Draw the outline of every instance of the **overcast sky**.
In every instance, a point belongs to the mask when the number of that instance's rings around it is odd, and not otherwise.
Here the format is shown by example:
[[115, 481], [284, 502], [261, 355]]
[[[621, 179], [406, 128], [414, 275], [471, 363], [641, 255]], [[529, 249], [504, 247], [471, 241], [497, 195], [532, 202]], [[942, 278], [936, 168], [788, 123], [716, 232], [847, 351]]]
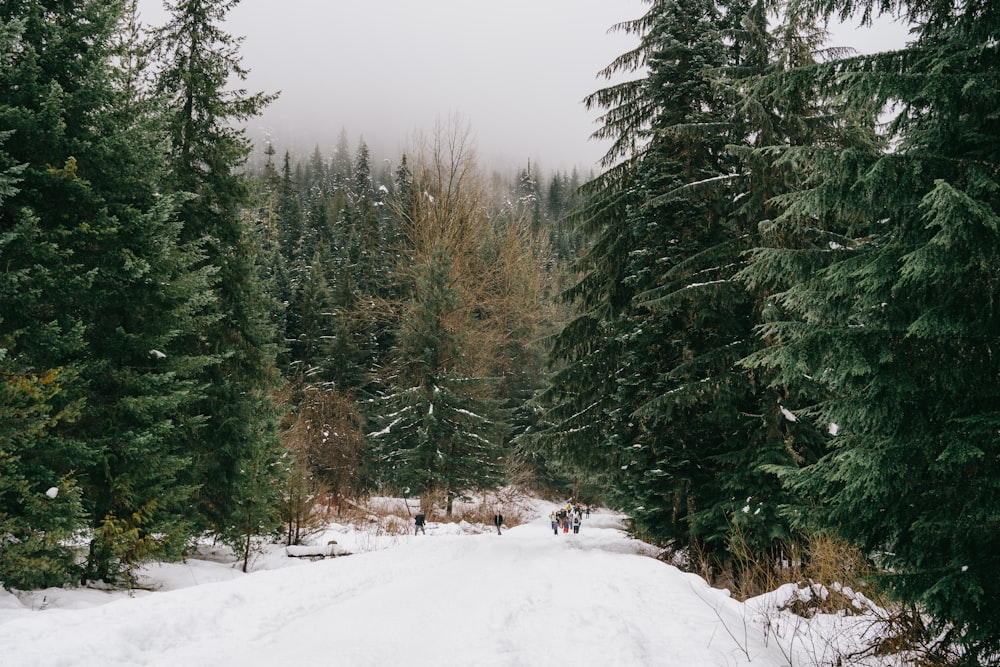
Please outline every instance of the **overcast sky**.
[[[587, 111], [581, 100], [608, 83], [597, 72], [638, 43], [634, 36], [608, 30], [616, 23], [640, 17], [649, 6], [639, 0], [289, 0], [243, 0], [230, 14], [225, 27], [230, 34], [244, 37], [243, 64], [250, 72], [247, 89], [282, 94], [248, 130], [250, 138], [258, 144], [270, 139], [280, 153], [310, 151], [317, 143], [325, 154], [331, 153], [343, 129], [354, 151], [362, 135], [376, 157], [396, 157], [418, 133], [432, 134], [434, 126], [457, 116], [470, 128], [482, 162], [521, 166], [529, 159], [547, 169], [594, 168], [608, 146], [591, 139], [600, 110]], [[151, 26], [165, 21], [162, 0], [140, 0], [141, 19]], [[839, 45], [859, 46], [851, 33]]]
[[[594, 166], [607, 147], [588, 138], [596, 128], [597, 111], [587, 112], [581, 99], [606, 84], [596, 73], [637, 43], [634, 37], [607, 31], [615, 23], [642, 15], [646, 6], [641, 0], [243, 0], [228, 16], [226, 31], [244, 38], [243, 65], [252, 71], [246, 84], [250, 91], [281, 92], [280, 96], [248, 131], [255, 143], [270, 135], [278, 150], [331, 150], [344, 129], [354, 150], [360, 136], [384, 157], [395, 157], [417, 133], [431, 134], [436, 123], [458, 116], [470, 128], [482, 161], [521, 165], [530, 159], [553, 169]], [[142, 20], [156, 26], [165, 20], [161, 0], [140, 0]]]

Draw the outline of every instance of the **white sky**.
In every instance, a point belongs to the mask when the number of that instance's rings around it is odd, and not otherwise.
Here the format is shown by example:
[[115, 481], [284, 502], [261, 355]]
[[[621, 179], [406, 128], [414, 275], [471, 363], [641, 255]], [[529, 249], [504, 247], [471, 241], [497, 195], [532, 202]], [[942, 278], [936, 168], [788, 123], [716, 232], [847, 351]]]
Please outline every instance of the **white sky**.
[[[588, 137], [596, 128], [597, 113], [585, 110], [581, 99], [606, 84], [596, 73], [637, 43], [633, 37], [607, 31], [616, 23], [643, 15], [646, 5], [640, 0], [322, 0], [244, 0], [229, 14], [226, 31], [243, 38], [243, 65], [251, 70], [247, 90], [282, 93], [249, 132], [254, 141], [273, 135], [277, 149], [310, 150], [317, 144], [328, 153], [344, 129], [353, 149], [361, 135], [372, 149], [394, 158], [418, 133], [430, 134], [435, 125], [456, 116], [471, 128], [481, 158], [506, 163], [542, 160], [549, 168], [592, 167], [606, 148]], [[162, 0], [140, 0], [143, 22], [154, 25], [163, 22]]]
[[[622, 533], [621, 517], [604, 510], [584, 519], [579, 534], [552, 534], [547, 516], [552, 507], [539, 501], [529, 517], [539, 517], [499, 534], [482, 524], [430, 522], [425, 535], [412, 536], [412, 520], [402, 513], [398, 531], [391, 529], [390, 517], [365, 525], [365, 533], [337, 523], [313, 540], [318, 545], [334, 539], [354, 555], [314, 562], [287, 557], [279, 544], [255, 560], [252, 574], [242, 574], [226, 551], [214, 546], [180, 564], [152, 564], [143, 569], [136, 595], [92, 589], [48, 589], [16, 596], [0, 588], [0, 663], [14, 667], [257, 667], [331, 665], [354, 667], [405, 665], [412, 667], [551, 667], [630, 666], [777, 667], [785, 665], [834, 664], [836, 651], [857, 651], [859, 635], [882, 629], [872, 614], [823, 615], [805, 619], [777, 609], [795, 593], [794, 584], [742, 604], [698, 578], [651, 557], [658, 551]], [[855, 597], [859, 610], [873, 610], [861, 597]], [[898, 664], [878, 655], [878, 665]], [[509, 504], [502, 509], [508, 518], [516, 512]]]
[[[227, 32], [244, 37], [243, 64], [250, 72], [248, 91], [281, 92], [281, 96], [249, 128], [249, 137], [258, 144], [270, 138], [279, 152], [309, 153], [317, 143], [325, 154], [331, 153], [343, 129], [353, 150], [362, 135], [376, 157], [395, 158], [414, 138], [455, 117], [471, 129], [481, 159], [490, 164], [523, 165], [528, 159], [549, 169], [594, 168], [608, 146], [591, 138], [600, 110], [587, 111], [581, 100], [608, 83], [596, 75], [615, 58], [637, 45], [634, 36], [608, 30], [615, 24], [642, 16], [649, 7], [643, 0], [244, 0], [228, 15]], [[882, 27], [863, 36], [853, 30], [838, 32], [837, 44], [872, 51], [902, 42], [897, 26]], [[161, 0], [139, 0], [145, 23], [157, 26], [165, 19]]]

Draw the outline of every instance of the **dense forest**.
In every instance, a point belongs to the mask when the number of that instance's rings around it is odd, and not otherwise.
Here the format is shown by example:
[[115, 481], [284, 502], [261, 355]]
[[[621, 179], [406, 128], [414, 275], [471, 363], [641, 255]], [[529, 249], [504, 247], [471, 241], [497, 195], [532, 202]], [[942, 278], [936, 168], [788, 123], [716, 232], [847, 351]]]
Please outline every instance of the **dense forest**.
[[[296, 541], [313, 508], [376, 493], [405, 494], [448, 514], [455, 499], [513, 483], [561, 497], [583, 494], [624, 510], [636, 535], [685, 556], [690, 567], [729, 584], [807, 563], [832, 541], [859, 554], [869, 580], [904, 604], [931, 658], [973, 664], [1000, 663], [1000, 360], [994, 349], [1000, 342], [1000, 6], [987, 0], [652, 0], [644, 17], [617, 25], [639, 44], [601, 72], [611, 82], [585, 101], [603, 114], [597, 136], [611, 143], [600, 174], [546, 173], [535, 164], [488, 172], [478, 164], [468, 129], [454, 120], [435, 128], [401, 155], [372, 157], [362, 137], [302, 156], [275, 143], [254, 148], [240, 128], [273, 98], [231, 87], [245, 76], [237, 39], [223, 30], [234, 0], [170, 0], [170, 21], [153, 29], [139, 24], [134, 2], [20, 0], [0, 5], [0, 578], [18, 590], [101, 581], [127, 585], [144, 561], [181, 558], [194, 540], [209, 534], [248, 555], [257, 539]], [[902, 50], [865, 56], [829, 47], [823, 27], [830, 17], [864, 22], [890, 11], [914, 26]]]

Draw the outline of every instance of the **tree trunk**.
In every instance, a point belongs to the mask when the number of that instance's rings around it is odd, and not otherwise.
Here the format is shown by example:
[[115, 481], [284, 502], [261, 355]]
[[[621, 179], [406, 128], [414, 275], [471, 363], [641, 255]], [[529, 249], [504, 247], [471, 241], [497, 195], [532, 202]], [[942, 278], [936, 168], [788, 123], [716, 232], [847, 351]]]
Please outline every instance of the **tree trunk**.
[[244, 550], [242, 570], [245, 574], [248, 570], [248, 564], [251, 547], [252, 536], [247, 535], [245, 541], [245, 546]]

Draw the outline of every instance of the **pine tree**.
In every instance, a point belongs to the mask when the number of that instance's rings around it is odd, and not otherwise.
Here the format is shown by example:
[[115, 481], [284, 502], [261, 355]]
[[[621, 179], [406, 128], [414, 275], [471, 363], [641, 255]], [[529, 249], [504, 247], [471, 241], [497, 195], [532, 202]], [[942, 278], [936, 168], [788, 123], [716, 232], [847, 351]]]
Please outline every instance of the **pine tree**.
[[478, 380], [461, 375], [458, 367], [461, 345], [458, 334], [448, 325], [458, 307], [458, 297], [449, 286], [450, 262], [446, 252], [441, 247], [419, 271], [414, 299], [407, 312], [399, 336], [399, 368], [393, 392], [380, 401], [378, 422], [381, 429], [369, 436], [377, 451], [377, 461], [385, 487], [426, 498], [435, 493], [444, 493], [450, 515], [452, 501], [468, 491], [489, 488], [497, 483], [499, 476], [497, 440], [500, 426], [491, 416], [488, 403], [476, 396]]
[[732, 448], [731, 435], [739, 430], [740, 403], [747, 390], [746, 381], [731, 369], [749, 332], [750, 305], [744, 293], [728, 279], [741, 247], [726, 204], [727, 181], [735, 168], [724, 147], [740, 140], [731, 123], [731, 104], [713, 78], [715, 71], [732, 63], [721, 38], [724, 19], [714, 2], [661, 3], [646, 38], [651, 66], [645, 96], [660, 111], [646, 121], [652, 132], [638, 162], [635, 184], [645, 201], [627, 217], [633, 243], [622, 270], [634, 296], [622, 322], [625, 347], [618, 376], [618, 409], [631, 416], [635, 436], [618, 444], [630, 458], [622, 462], [625, 488], [637, 522], [655, 538], [707, 543], [716, 550], [721, 546], [717, 503], [732, 500], [717, 496], [723, 472], [716, 459]]
[[[192, 533], [186, 514], [193, 488], [177, 481], [188, 462], [181, 424], [196, 425], [202, 419], [191, 408], [198, 394], [193, 378], [206, 361], [202, 356], [184, 353], [181, 341], [207, 320], [213, 269], [197, 267], [203, 256], [197, 243], [182, 243], [174, 215], [179, 200], [161, 196], [165, 136], [156, 107], [144, 87], [144, 47], [138, 42], [134, 3], [107, 7], [99, 3], [83, 3], [55, 14], [35, 3], [21, 7], [28, 28], [23, 34], [20, 56], [7, 71], [0, 108], [23, 140], [17, 143], [26, 165], [20, 190], [3, 211], [15, 276], [22, 271], [7, 322], [17, 333], [12, 355], [24, 372], [43, 377], [58, 366], [63, 399], [52, 394], [54, 415], [66, 415], [70, 405], [79, 406], [72, 420], [56, 418], [44, 438], [45, 457], [52, 485], [61, 477], [65, 499], [81, 498], [93, 529], [85, 576], [112, 581], [129, 578], [134, 567], [147, 558], [179, 553]], [[70, 58], [59, 45], [73, 44], [78, 51]], [[79, 491], [74, 490], [70, 470], [79, 475]]]
[[[733, 293], [723, 276], [693, 276], [691, 258], [723, 242], [726, 232], [722, 223], [725, 212], [713, 207], [713, 197], [692, 195], [684, 186], [725, 176], [729, 168], [724, 162], [728, 113], [711, 77], [728, 62], [720, 36], [720, 17], [712, 2], [654, 2], [645, 17], [622, 27], [641, 36], [640, 47], [613, 62], [605, 74], [649, 64], [649, 77], [614, 85], [589, 97], [588, 104], [610, 107], [599, 135], [614, 140], [606, 164], [623, 155], [627, 158], [590, 184], [588, 206], [578, 217], [594, 240], [581, 263], [585, 277], [566, 294], [578, 303], [579, 315], [558, 336], [553, 358], [564, 363], [548, 393], [554, 440], [567, 457], [593, 471], [617, 471], [613, 484], [639, 525], [655, 539], [688, 538], [695, 534], [687, 523], [701, 500], [702, 485], [715, 483], [708, 462], [727, 428], [725, 385], [715, 373], [728, 362], [725, 357], [711, 361], [709, 354], [731, 342], [734, 334], [721, 329], [728, 324], [741, 327], [739, 308], [719, 302]], [[711, 290], [711, 307], [701, 307], [701, 299]], [[706, 398], [718, 403], [719, 410], [700, 405]]]
[[[761, 3], [654, 2], [645, 17], [621, 27], [640, 36], [640, 46], [613, 62], [606, 74], [645, 66], [647, 77], [611, 86], [590, 96], [588, 103], [608, 107], [600, 136], [614, 140], [605, 164], [611, 168], [585, 188], [585, 206], [573, 215], [592, 241], [580, 263], [584, 278], [566, 293], [577, 304], [578, 316], [557, 336], [553, 354], [557, 369], [552, 386], [542, 397], [549, 404], [546, 440], [566, 459], [607, 482], [645, 536], [665, 543], [692, 544], [717, 565], [724, 565], [734, 526], [759, 558], [766, 558], [793, 535], [777, 508], [783, 493], [774, 475], [762, 466], [791, 463], [799, 454], [786, 447], [787, 434], [776, 392], [761, 385], [739, 361], [759, 345], [754, 332], [764, 309], [764, 295], [748, 290], [736, 277], [756, 236], [768, 191], [785, 187], [778, 170], [767, 171], [750, 161], [752, 142], [787, 131], [767, 125], [775, 119], [746, 111], [776, 106], [751, 84], [775, 67]], [[788, 123], [809, 122], [807, 110], [789, 116]]]
[[302, 235], [298, 250], [299, 260], [295, 265], [297, 271], [301, 271], [318, 249], [324, 248], [331, 253], [330, 261], [349, 266], [348, 252], [349, 248], [348, 241], [343, 225], [337, 225], [337, 217], [342, 210], [343, 193], [338, 191], [335, 196], [326, 196], [318, 188], [310, 187], [303, 196], [303, 206]]
[[338, 318], [331, 288], [327, 278], [329, 271], [324, 259], [324, 250], [322, 246], [314, 255], [306, 270], [303, 282], [295, 294], [289, 309], [289, 341], [290, 355], [296, 367], [292, 375], [298, 384], [341, 386], [342, 379], [334, 370], [343, 360], [333, 352], [342, 337], [336, 335]]
[[314, 148], [304, 168], [302, 182], [306, 196], [311, 199], [316, 198], [324, 199], [328, 198], [334, 189], [326, 162], [318, 143]]
[[70, 473], [60, 475], [60, 464], [38, 454], [58, 423], [73, 416], [68, 410], [56, 414], [50, 402], [61, 390], [56, 371], [40, 375], [15, 371], [4, 350], [0, 360], [4, 364], [3, 381], [0, 385], [0, 525], [4, 538], [0, 546], [0, 580], [6, 588], [28, 589], [62, 585], [75, 582], [79, 576], [75, 552], [67, 545], [85, 521], [80, 488]]
[[349, 188], [354, 177], [353, 172], [353, 161], [351, 155], [350, 145], [347, 137], [346, 130], [342, 129], [330, 164], [330, 181], [333, 188], [338, 189]]
[[529, 212], [533, 231], [538, 231], [542, 225], [541, 204], [541, 198], [538, 185], [537, 174], [532, 172], [530, 161], [527, 168], [520, 172], [514, 191], [514, 203], [516, 208]]
[[568, 267], [579, 258], [584, 246], [584, 235], [573, 221], [572, 212], [586, 208], [580, 188], [580, 181], [575, 169], [571, 175], [560, 173], [553, 174], [546, 194], [543, 214], [549, 233], [549, 241], [555, 259], [560, 267]]
[[260, 248], [257, 264], [258, 277], [265, 290], [267, 301], [271, 307], [266, 319], [271, 322], [279, 357], [285, 353], [284, 328], [287, 307], [291, 297], [292, 281], [289, 265], [282, 251], [282, 244], [284, 231], [281, 216], [281, 192], [283, 188], [283, 179], [276, 169], [273, 159], [276, 152], [272, 144], [268, 143], [264, 151], [266, 158], [262, 174], [257, 180], [251, 206], [247, 214], [253, 217], [253, 226]]
[[279, 231], [279, 244], [283, 258], [290, 267], [296, 265], [300, 260], [304, 234], [302, 207], [297, 183], [294, 179], [290, 163], [290, 155], [287, 151], [284, 155], [280, 175], [280, 184], [277, 191], [276, 213], [278, 217]]
[[488, 299], [490, 240], [494, 233], [491, 211], [495, 210], [478, 172], [468, 135], [453, 127], [447, 130], [439, 128], [432, 142], [424, 148], [412, 171], [400, 168], [395, 206], [402, 239], [399, 250], [406, 259], [398, 264], [397, 278], [401, 293], [412, 295], [401, 302], [400, 324], [395, 335], [396, 346], [385, 374], [385, 398], [375, 405], [372, 420], [379, 434], [371, 438], [380, 467], [387, 463], [386, 483], [423, 493], [440, 492], [447, 494], [449, 510], [453, 499], [464, 492], [489, 488], [497, 483], [505, 424], [496, 404], [496, 376], [491, 375], [497, 358], [505, 353], [495, 342], [499, 321], [491, 319]]
[[[917, 26], [915, 41], [899, 52], [855, 57], [807, 71], [814, 82], [844, 99], [846, 120], [838, 144], [800, 149], [788, 157], [809, 165], [807, 182], [784, 199], [785, 211], [770, 228], [771, 247], [759, 249], [750, 279], [771, 288], [781, 313], [761, 331], [772, 346], [751, 360], [772, 372], [779, 382], [799, 389], [801, 403], [788, 406], [831, 433], [828, 455], [799, 471], [785, 471], [790, 484], [808, 498], [810, 524], [834, 530], [880, 560], [889, 588], [902, 599], [920, 604], [953, 639], [965, 644], [968, 664], [996, 664], [1000, 619], [990, 601], [997, 599], [997, 529], [998, 368], [993, 348], [1000, 329], [996, 313], [996, 268], [1000, 256], [996, 105], [999, 92], [996, 39], [1000, 14], [990, 3], [942, 4], [913, 1], [901, 3], [905, 16]], [[872, 13], [874, 3], [814, 3], [817, 10]], [[877, 137], [870, 129], [887, 102], [897, 107], [887, 131]]]
[[[236, 553], [242, 556], [242, 571], [246, 573], [258, 539], [270, 539], [278, 535], [282, 521], [281, 510], [284, 499], [283, 492], [287, 488], [286, 479], [287, 472], [282, 466], [284, 454], [277, 446], [260, 446], [252, 448], [242, 463], [232, 496], [236, 506], [229, 514], [229, 524], [223, 534], [224, 539], [236, 548]], [[268, 443], [275, 438], [277, 410], [273, 409], [265, 416], [271, 419], [258, 419], [255, 424], [258, 431], [254, 434], [261, 442]]]
[[[190, 482], [199, 488], [198, 514], [208, 527], [241, 543], [248, 531], [241, 514], [251, 492], [262, 484], [252, 476], [269, 472], [270, 467], [255, 464], [272, 459], [279, 446], [274, 426], [274, 405], [268, 393], [276, 383], [274, 337], [266, 318], [271, 310], [258, 279], [260, 259], [253, 231], [241, 211], [249, 202], [250, 183], [240, 171], [250, 151], [243, 131], [232, 126], [258, 113], [271, 98], [266, 95], [226, 90], [231, 78], [246, 78], [237, 53], [240, 42], [219, 28], [228, 12], [238, 3], [232, 0], [177, 0], [168, 4], [171, 20], [157, 32], [163, 64], [156, 84], [167, 100], [168, 126], [172, 143], [169, 165], [171, 172], [170, 192], [194, 194], [180, 209], [184, 239], [205, 239], [206, 264], [218, 270], [215, 309], [217, 320], [189, 341], [193, 349], [218, 359], [198, 377], [207, 387], [198, 409], [212, 416], [204, 428], [192, 433]], [[270, 531], [268, 512], [258, 512], [260, 534]]]
[[[376, 369], [390, 352], [392, 341], [392, 330], [397, 324], [393, 317], [393, 309], [386, 306], [395, 299], [395, 256], [388, 244], [392, 217], [383, 205], [379, 205], [372, 174], [368, 147], [362, 138], [359, 143], [353, 169], [353, 181], [350, 185], [350, 208], [344, 213], [349, 236], [348, 263], [339, 279], [340, 284], [338, 304], [343, 325], [350, 324], [350, 334], [358, 353], [368, 358], [362, 363], [370, 370]], [[367, 384], [367, 374], [362, 385]]]
[[353, 271], [358, 289], [365, 295], [375, 295], [388, 278], [382, 265], [384, 250], [381, 223], [375, 204], [375, 192], [371, 174], [370, 155], [366, 144], [362, 139], [359, 144], [353, 170], [354, 181], [352, 187], [353, 214], [351, 234], [357, 247], [356, 251], [351, 253]]
[[[0, 314], [0, 535], [0, 580], [6, 588], [26, 589], [60, 585], [74, 581], [76, 574], [75, 555], [65, 543], [85, 521], [78, 484], [57, 457], [40, 456], [45, 450], [44, 444], [60, 421], [72, 419], [79, 410], [79, 403], [72, 403], [57, 412], [52, 400], [62, 392], [57, 368], [36, 373], [21, 366], [31, 362], [16, 354], [19, 332], [10, 330]], [[19, 237], [31, 243], [23, 234], [30, 233], [36, 222], [23, 212], [11, 215], [5, 210], [0, 252], [8, 258], [16, 255]], [[5, 200], [18, 194], [19, 175], [27, 165], [15, 165], [2, 146], [12, 133], [0, 133], [0, 208]], [[5, 69], [14, 63], [13, 52], [23, 33], [23, 22], [0, 23], [0, 68]], [[12, 303], [19, 290], [32, 281], [31, 269], [10, 270], [11, 264], [0, 278], [0, 303]], [[22, 306], [30, 302], [21, 299]]]

